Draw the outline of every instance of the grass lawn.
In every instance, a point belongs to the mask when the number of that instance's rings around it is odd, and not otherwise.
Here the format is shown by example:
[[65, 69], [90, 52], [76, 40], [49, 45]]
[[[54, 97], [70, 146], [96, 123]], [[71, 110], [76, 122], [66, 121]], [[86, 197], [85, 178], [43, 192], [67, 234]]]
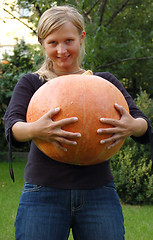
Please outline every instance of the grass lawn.
[[[15, 175], [15, 183], [13, 183], [9, 176], [8, 169], [8, 162], [0, 162], [0, 240], [14, 240], [14, 222], [18, 205], [19, 200], [22, 188], [24, 182], [23, 177], [25, 162], [14, 162], [13, 164]], [[122, 204], [125, 221], [125, 228], [126, 232], [125, 239], [128, 240], [153, 240], [153, 206], [136, 206], [126, 205]], [[70, 233], [69, 240], [73, 240], [72, 233]]]

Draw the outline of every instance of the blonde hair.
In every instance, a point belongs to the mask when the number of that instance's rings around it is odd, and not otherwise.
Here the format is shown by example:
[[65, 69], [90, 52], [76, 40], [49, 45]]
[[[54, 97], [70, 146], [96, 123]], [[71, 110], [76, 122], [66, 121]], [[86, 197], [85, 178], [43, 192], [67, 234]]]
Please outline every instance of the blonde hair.
[[[55, 6], [45, 11], [40, 18], [38, 25], [38, 41], [42, 44], [44, 39], [49, 35], [52, 31], [57, 29], [67, 22], [69, 21], [74, 24], [78, 30], [78, 33], [81, 35], [84, 30], [84, 21], [83, 17], [74, 7], [68, 6]], [[37, 72], [39, 75], [47, 80], [55, 77], [56, 76], [53, 72], [52, 63], [51, 59], [46, 56], [45, 62], [44, 62], [42, 66]], [[85, 54], [85, 49], [84, 40], [80, 48], [80, 53], [78, 61], [79, 65], [81, 66], [82, 61]]]

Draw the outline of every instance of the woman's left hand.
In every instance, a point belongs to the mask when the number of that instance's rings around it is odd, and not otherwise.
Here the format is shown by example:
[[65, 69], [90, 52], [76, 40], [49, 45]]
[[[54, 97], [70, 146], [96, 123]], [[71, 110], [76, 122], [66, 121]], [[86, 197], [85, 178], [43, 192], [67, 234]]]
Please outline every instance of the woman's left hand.
[[117, 104], [115, 104], [115, 105], [116, 110], [120, 113], [121, 117], [120, 120], [111, 119], [107, 118], [102, 118], [99, 120], [103, 123], [112, 125], [112, 127], [108, 128], [101, 128], [97, 130], [97, 133], [102, 135], [103, 134], [111, 134], [112, 136], [100, 141], [101, 144], [108, 143], [110, 142], [111, 143], [108, 147], [109, 149], [116, 146], [121, 140], [125, 140], [128, 137], [132, 135], [138, 137], [144, 134], [146, 131], [148, 127], [146, 120], [142, 118], [138, 118], [136, 119], [131, 116], [128, 112], [127, 110], [126, 110], [121, 106]]

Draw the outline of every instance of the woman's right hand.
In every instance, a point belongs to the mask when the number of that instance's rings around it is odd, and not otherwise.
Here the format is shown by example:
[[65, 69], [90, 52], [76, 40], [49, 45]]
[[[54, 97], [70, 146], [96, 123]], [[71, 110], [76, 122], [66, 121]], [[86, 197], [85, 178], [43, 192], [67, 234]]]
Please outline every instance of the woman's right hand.
[[38, 138], [52, 143], [64, 151], [68, 151], [67, 150], [66, 148], [62, 146], [62, 144], [71, 145], [75, 145], [78, 143], [73, 139], [81, 137], [81, 134], [79, 133], [75, 133], [66, 131], [61, 128], [64, 127], [66, 125], [74, 123], [78, 121], [78, 118], [76, 117], [67, 118], [57, 121], [53, 121], [52, 119], [55, 115], [59, 113], [60, 109], [61, 108], [57, 108], [51, 110], [45, 114], [39, 119], [33, 123], [33, 137], [31, 138]]
[[66, 125], [71, 124], [77, 122], [78, 118], [74, 117], [70, 118], [66, 118], [58, 121], [53, 121], [52, 119], [55, 115], [59, 113], [60, 109], [61, 108], [57, 108], [51, 110], [42, 116], [41, 118], [36, 121], [31, 123], [21, 122], [17, 122], [13, 125], [12, 129], [12, 133], [15, 139], [20, 142], [24, 142], [37, 138], [52, 143], [64, 151], [68, 151], [67, 150], [66, 148], [62, 146], [62, 144], [71, 145], [75, 145], [78, 143], [77, 142], [73, 140], [81, 137], [81, 133], [75, 133], [66, 131], [61, 128], [65, 126]]

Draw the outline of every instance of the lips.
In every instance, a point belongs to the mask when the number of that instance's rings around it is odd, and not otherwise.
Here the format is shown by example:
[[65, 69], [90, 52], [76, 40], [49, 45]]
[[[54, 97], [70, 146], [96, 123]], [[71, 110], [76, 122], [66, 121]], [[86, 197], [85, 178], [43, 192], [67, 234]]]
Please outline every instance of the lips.
[[64, 62], [68, 60], [67, 59], [71, 56], [69, 55], [67, 56], [63, 56], [65, 57], [61, 56], [63, 57], [57, 56], [57, 57], [60, 61]]

